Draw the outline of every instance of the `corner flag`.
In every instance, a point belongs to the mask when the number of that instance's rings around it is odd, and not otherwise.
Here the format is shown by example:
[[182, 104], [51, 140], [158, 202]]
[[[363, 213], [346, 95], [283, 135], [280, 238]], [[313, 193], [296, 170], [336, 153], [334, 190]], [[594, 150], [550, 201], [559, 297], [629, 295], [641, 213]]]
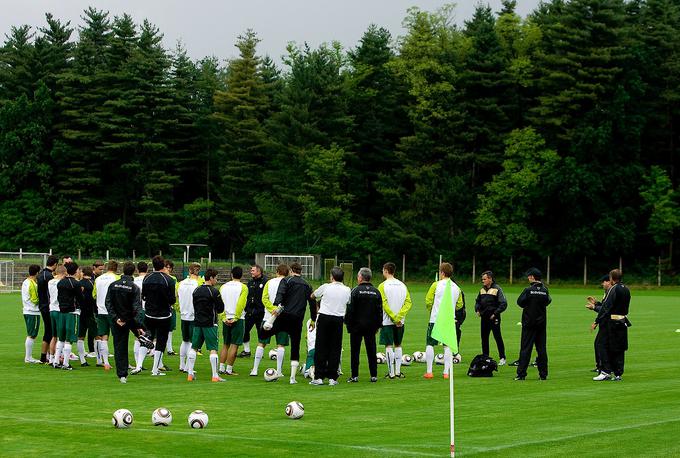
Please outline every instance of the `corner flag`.
[[455, 303], [452, 298], [452, 282], [449, 278], [446, 283], [443, 295], [439, 307], [438, 314], [431, 333], [431, 337], [449, 347], [454, 355], [458, 353], [458, 348], [455, 321]]

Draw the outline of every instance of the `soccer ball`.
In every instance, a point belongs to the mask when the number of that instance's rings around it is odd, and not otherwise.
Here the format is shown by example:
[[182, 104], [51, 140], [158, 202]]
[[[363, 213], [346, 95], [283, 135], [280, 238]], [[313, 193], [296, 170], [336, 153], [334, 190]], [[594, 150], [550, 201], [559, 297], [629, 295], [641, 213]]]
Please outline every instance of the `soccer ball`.
[[277, 351], [275, 349], [271, 349], [269, 352], [269, 356], [270, 360], [277, 360]]
[[414, 352], [412, 356], [414, 361], [420, 363], [425, 362], [425, 355], [423, 352], [417, 351], [415, 352]]
[[413, 358], [412, 356], [408, 354], [404, 354], [402, 357], [402, 365], [409, 366], [412, 364]]
[[292, 419], [297, 419], [301, 418], [304, 414], [304, 408], [303, 404], [297, 401], [293, 401], [288, 403], [285, 409], [285, 412], [288, 417]]
[[161, 407], [154, 410], [152, 414], [152, 424], [155, 426], [169, 426], [172, 422], [172, 414], [167, 408]]
[[439, 365], [444, 365], [444, 354], [442, 353], [440, 353], [435, 356], [435, 363]]
[[382, 353], [378, 352], [376, 355], [376, 359], [378, 364], [382, 364], [386, 363], [386, 356]]
[[269, 368], [265, 370], [264, 375], [264, 380], [268, 382], [276, 381], [279, 377], [276, 369], [270, 368]]
[[208, 424], [209, 419], [207, 414], [201, 410], [197, 410], [190, 413], [188, 419], [188, 423], [191, 428], [196, 429], [201, 429], [205, 428]]
[[129, 410], [125, 409], [117, 409], [113, 414], [112, 419], [112, 423], [114, 427], [122, 429], [127, 428], [131, 426], [133, 422], [133, 415]]
[[453, 364], [458, 364], [462, 362], [462, 356], [458, 353], [454, 355], [453, 354], [452, 360]]

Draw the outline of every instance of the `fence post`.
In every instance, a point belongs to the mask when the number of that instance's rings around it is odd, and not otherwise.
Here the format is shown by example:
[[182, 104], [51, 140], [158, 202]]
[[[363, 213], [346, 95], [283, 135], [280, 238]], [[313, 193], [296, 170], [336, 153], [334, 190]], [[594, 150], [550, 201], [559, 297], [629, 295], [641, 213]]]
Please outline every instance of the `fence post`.
[[49, 251], [49, 255], [50, 255], [54, 254], [52, 252], [52, 250], [50, 247]]
[[110, 253], [108, 249], [106, 251], [106, 258], [107, 262], [109, 261], [110, 257], [110, 255], [109, 257]]
[[406, 257], [404, 253], [402, 256], [402, 277], [401, 281], [404, 282], [405, 282], [405, 270]]
[[472, 262], [472, 276], [471, 283], [474, 284], [475, 284], [476, 278], [476, 257], [477, 256], [473, 255]]
[[584, 286], [587, 285], [587, 256], [584, 256], [583, 278], [583, 284]]
[[19, 259], [22, 259], [23, 257], [23, 251], [21, 247], [19, 250]]
[[550, 255], [548, 255], [547, 260], [547, 273], [546, 284], [550, 285], [550, 271], [551, 267], [550, 262]]
[[509, 283], [512, 284], [513, 284], [513, 257], [511, 254], [510, 260], [509, 279]]
[[368, 254], [368, 268], [371, 269], [371, 254]]
[[620, 255], [619, 260], [619, 271], [620, 269], [621, 273], [623, 273], [622, 264], [622, 258]]
[[81, 259], [81, 250], [79, 247], [78, 252], [78, 260], [80, 263]]
[[659, 255], [658, 260], [658, 265], [657, 280], [657, 284], [660, 288], [661, 284], [661, 258]]
[[133, 249], [132, 256], [133, 262], [136, 262], [136, 250]]
[[211, 263], [211, 252], [209, 252], [208, 255], [208, 265], [212, 264]]
[[231, 259], [232, 257], [231, 264], [232, 268], [234, 267], [235, 261], [235, 252], [232, 251], [231, 255], [232, 253]]

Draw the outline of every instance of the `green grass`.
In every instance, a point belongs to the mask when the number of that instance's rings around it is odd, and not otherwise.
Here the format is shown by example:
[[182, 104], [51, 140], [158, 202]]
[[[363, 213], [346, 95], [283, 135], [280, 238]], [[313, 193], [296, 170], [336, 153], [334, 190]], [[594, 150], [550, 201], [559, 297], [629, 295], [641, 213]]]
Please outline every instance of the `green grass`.
[[[436, 368], [434, 381], [421, 379], [425, 366], [419, 363], [404, 369], [407, 379], [369, 384], [366, 364], [362, 361], [360, 384], [344, 384], [349, 370], [349, 341], [345, 335], [343, 366], [345, 374], [339, 387], [312, 387], [300, 377], [298, 386], [247, 377], [253, 359], [237, 359], [236, 370], [242, 374], [218, 385], [205, 381], [210, 368], [206, 355], [197, 361], [199, 380], [190, 385], [177, 371], [177, 357], [165, 357], [174, 371], [164, 378], [151, 378], [146, 371], [122, 386], [114, 375], [93, 367], [79, 368], [69, 373], [23, 363], [24, 328], [19, 297], [15, 295], [0, 295], [0, 349], [4, 391], [0, 399], [1, 451], [2, 456], [85, 455], [200, 456], [225, 452], [232, 456], [447, 456], [449, 437], [448, 382], [441, 378], [442, 365]], [[469, 360], [480, 351], [479, 325], [471, 304], [476, 294], [476, 287], [466, 287], [469, 308], [461, 343], [464, 362], [455, 368], [456, 396], [456, 446], [458, 456], [680, 456], [680, 412], [677, 349], [680, 344], [680, 298], [677, 290], [632, 290], [630, 343], [623, 383], [592, 383], [593, 351], [589, 326], [594, 315], [583, 307], [585, 294], [599, 294], [597, 290], [553, 288], [548, 325], [549, 381], [540, 383], [535, 369], [531, 369], [526, 382], [513, 382], [514, 368], [504, 367], [491, 379], [475, 379], [465, 376]], [[408, 353], [423, 349], [427, 317], [423, 304], [426, 285], [410, 285], [415, 307], [407, 318], [404, 348]], [[520, 311], [514, 304], [520, 287], [506, 289], [511, 306], [503, 316], [503, 329], [509, 360], [517, 357]], [[136, 421], [130, 430], [116, 430], [110, 425], [111, 412], [122, 407], [132, 410]], [[198, 432], [188, 428], [185, 417], [194, 409], [204, 409], [211, 417], [207, 429]], [[160, 405], [171, 409], [175, 422], [168, 428], [152, 427], [150, 421], [151, 412]], [[284, 406], [294, 399], [305, 404], [305, 418], [294, 422], [285, 417]], [[264, 361], [260, 371], [271, 365]], [[492, 356], [497, 357], [492, 340]]]

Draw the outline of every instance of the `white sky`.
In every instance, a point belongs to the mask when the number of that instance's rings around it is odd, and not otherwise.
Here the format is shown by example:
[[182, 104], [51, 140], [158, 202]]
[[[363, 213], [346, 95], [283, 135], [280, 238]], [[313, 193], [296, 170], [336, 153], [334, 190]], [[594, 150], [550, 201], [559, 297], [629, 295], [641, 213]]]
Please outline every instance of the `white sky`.
[[[395, 38], [405, 32], [401, 24], [408, 8], [415, 5], [424, 10], [432, 11], [449, 2], [429, 0], [316, 0], [199, 0], [193, 1], [179, 0], [0, 0], [0, 30], [2, 41], [12, 26], [27, 25], [38, 27], [45, 25], [44, 15], [47, 11], [63, 21], [70, 20], [73, 27], [83, 24], [80, 16], [89, 5], [110, 12], [111, 16], [129, 13], [138, 24], [147, 19], [157, 26], [164, 35], [164, 46], [172, 50], [179, 39], [183, 42], [190, 57], [196, 59], [213, 55], [221, 59], [228, 59], [238, 55], [234, 45], [237, 36], [251, 27], [262, 40], [258, 47], [260, 55], [268, 54], [279, 63], [288, 42], [307, 43], [314, 49], [323, 42], [340, 41], [345, 48], [353, 48], [371, 23], [387, 28]], [[461, 24], [471, 16], [477, 1], [460, 0], [456, 9], [456, 21]], [[517, 12], [523, 17], [537, 6], [540, 0], [518, 0]], [[494, 11], [500, 10], [501, 0], [488, 0]]]

